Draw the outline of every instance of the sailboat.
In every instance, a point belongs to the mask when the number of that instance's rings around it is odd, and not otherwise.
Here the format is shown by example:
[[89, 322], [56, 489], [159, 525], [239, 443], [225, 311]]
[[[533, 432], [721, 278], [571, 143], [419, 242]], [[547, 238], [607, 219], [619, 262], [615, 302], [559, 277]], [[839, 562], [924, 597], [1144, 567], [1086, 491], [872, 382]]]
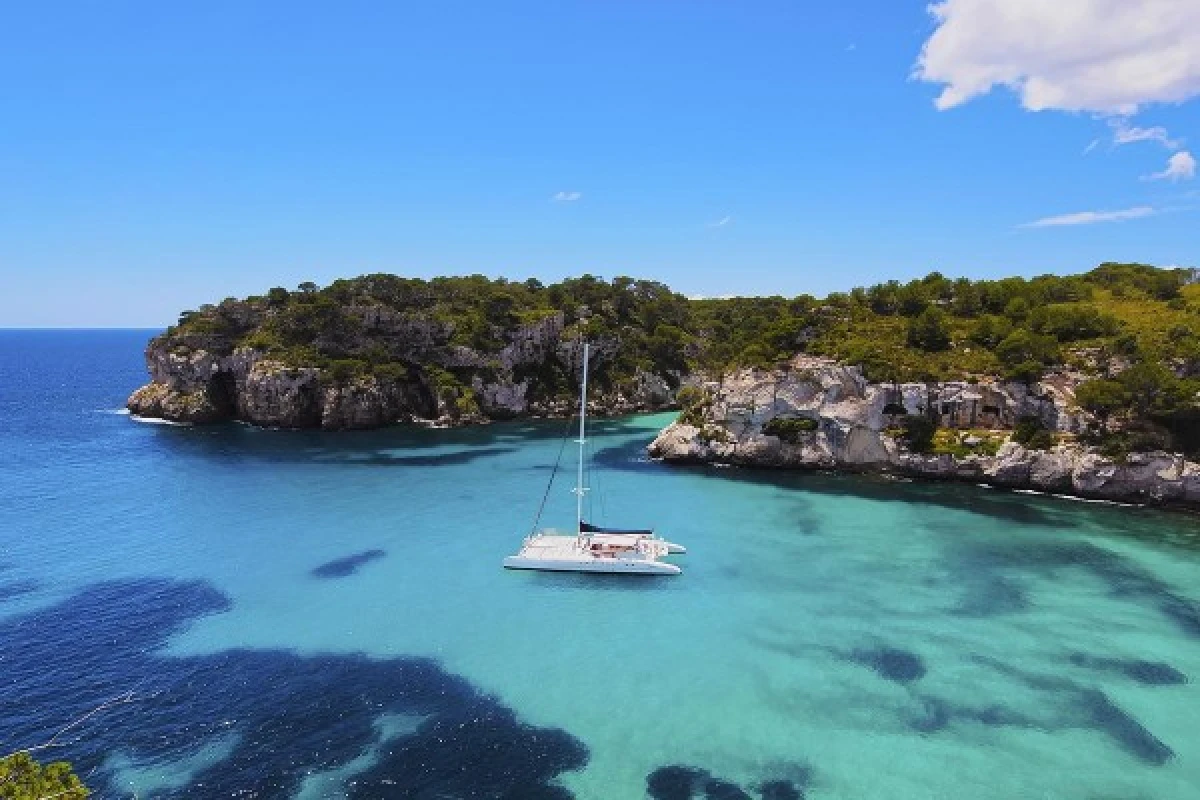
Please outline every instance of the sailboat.
[[661, 539], [648, 529], [617, 529], [600, 527], [586, 522], [583, 515], [584, 497], [588, 490], [584, 483], [587, 386], [589, 355], [589, 344], [584, 342], [580, 401], [577, 480], [573, 492], [576, 496], [576, 529], [574, 534], [547, 529], [536, 530], [525, 538], [518, 553], [504, 559], [504, 568], [550, 571], [661, 575], [681, 574], [679, 566], [660, 560], [667, 555], [687, 552], [682, 546]]

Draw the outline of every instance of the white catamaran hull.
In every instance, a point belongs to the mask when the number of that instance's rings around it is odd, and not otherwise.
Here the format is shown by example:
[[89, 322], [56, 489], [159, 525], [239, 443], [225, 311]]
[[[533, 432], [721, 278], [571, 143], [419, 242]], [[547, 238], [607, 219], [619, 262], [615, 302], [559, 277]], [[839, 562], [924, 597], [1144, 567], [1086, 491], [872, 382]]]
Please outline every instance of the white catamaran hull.
[[657, 560], [666, 553], [666, 546], [661, 541], [645, 540], [635, 543], [630, 539], [616, 536], [596, 537], [538, 533], [527, 539], [518, 554], [506, 558], [503, 563], [505, 568], [553, 571], [572, 571], [613, 574], [674, 575], [682, 573], [678, 566]]
[[656, 561], [633, 559], [570, 558], [559, 558], [525, 557], [518, 555], [505, 558], [503, 566], [509, 569], [620, 574], [676, 575], [681, 573], [681, 569], [676, 565]]

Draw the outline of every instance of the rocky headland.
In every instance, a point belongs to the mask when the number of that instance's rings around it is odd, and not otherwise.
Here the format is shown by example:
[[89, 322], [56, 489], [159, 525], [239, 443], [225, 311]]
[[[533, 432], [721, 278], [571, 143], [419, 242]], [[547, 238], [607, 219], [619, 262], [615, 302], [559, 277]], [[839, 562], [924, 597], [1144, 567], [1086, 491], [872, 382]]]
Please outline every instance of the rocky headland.
[[[576, 401], [574, 383], [581, 359], [579, 318], [549, 307], [514, 313], [502, 290], [525, 291], [524, 285], [465, 278], [426, 282], [387, 276], [366, 276], [319, 290], [311, 285], [295, 292], [274, 288], [268, 296], [234, 300], [183, 313], [180, 323], [149, 342], [145, 354], [150, 382], [133, 392], [126, 404], [133, 415], [196, 424], [237, 420], [261, 426], [285, 428], [366, 429], [402, 422], [446, 426], [525, 416], [559, 416], [571, 413]], [[672, 404], [681, 372], [662, 362], [619, 363], [629, 325], [608, 328], [592, 339], [593, 372], [601, 377], [591, 398], [597, 413], [614, 414], [665, 408]], [[647, 283], [647, 296], [659, 287]]]
[[[826, 359], [797, 356], [785, 370], [740, 370], [717, 381], [698, 381], [691, 405], [648, 446], [650, 455], [670, 462], [722, 464], [750, 467], [871, 471], [921, 478], [961, 481], [1122, 502], [1200, 507], [1200, 465], [1177, 453], [1161, 451], [1135, 452], [1113, 459], [1079, 439], [1097, 421], [1075, 404], [1074, 391], [1080, 380], [1066, 373], [1050, 374], [1034, 385], [996, 380], [882, 384], [869, 382], [858, 368]], [[914, 417], [929, 419], [938, 429], [933, 452], [915, 452], [908, 447], [899, 425]], [[1044, 433], [1039, 446], [1026, 446], [1012, 439], [1015, 427], [1032, 424]]]
[[366, 429], [402, 422], [442, 426], [475, 424], [506, 418], [569, 415], [576, 409], [582, 340], [592, 342], [589, 409], [598, 415], [681, 408], [681, 415], [650, 445], [651, 454], [669, 461], [785, 468], [854, 470], [972, 482], [1126, 502], [1200, 506], [1200, 466], [1187, 459], [1200, 451], [1200, 272], [1110, 262], [1081, 275], [972, 281], [931, 274], [904, 284], [893, 281], [819, 299], [811, 296], [689, 299], [656, 282], [620, 277], [607, 281], [588, 275], [551, 284], [470, 276], [425, 280], [378, 274], [221, 301], [187, 312], [145, 350], [150, 382], [130, 395], [127, 408], [135, 415], [196, 424], [234, 420], [277, 428]]
[[[335, 366], [296, 366], [255, 348], [211, 336], [196, 340], [167, 335], [152, 340], [145, 351], [151, 381], [131, 394], [126, 406], [135, 415], [196, 424], [238, 420], [265, 427], [344, 429], [375, 428], [403, 421], [438, 425], [463, 425], [524, 416], [561, 416], [574, 411], [570, 395], [539, 392], [532, 374], [552, 369], [568, 371], [579, 361], [578, 342], [565, 338], [562, 314], [511, 330], [506, 344], [496, 355], [446, 343], [448, 333], [435, 324], [416, 326], [374, 316], [364, 328], [364, 335], [403, 351], [400, 369], [346, 375]], [[673, 405], [678, 376], [637, 371], [631, 380], [594, 396], [591, 403], [598, 414], [618, 414], [661, 409]], [[601, 359], [614, 348], [600, 342], [595, 355]]]

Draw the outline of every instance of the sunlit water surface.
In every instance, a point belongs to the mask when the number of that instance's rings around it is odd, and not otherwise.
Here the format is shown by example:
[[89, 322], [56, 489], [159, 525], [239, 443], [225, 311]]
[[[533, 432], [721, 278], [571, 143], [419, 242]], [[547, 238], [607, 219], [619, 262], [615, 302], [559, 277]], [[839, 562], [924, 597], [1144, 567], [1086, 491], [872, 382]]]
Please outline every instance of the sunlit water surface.
[[[703, 797], [1179, 799], [1200, 797], [1200, 538], [1195, 518], [949, 485], [924, 485], [861, 477], [674, 468], [646, 460], [643, 449], [669, 415], [599, 421], [593, 428], [593, 518], [618, 526], [650, 525], [689, 548], [678, 578], [625, 578], [507, 572], [499, 567], [529, 529], [561, 443], [562, 421], [514, 422], [466, 430], [335, 433], [265, 431], [239, 425], [191, 428], [140, 423], [116, 412], [144, 375], [140, 354], [147, 332], [0, 332], [0, 751], [33, 745], [104, 699], [132, 689], [135, 699], [98, 714], [63, 738], [55, 756], [71, 758], [107, 796], [452, 797], [641, 798]], [[544, 522], [567, 526], [574, 516], [569, 473], [551, 491]]]

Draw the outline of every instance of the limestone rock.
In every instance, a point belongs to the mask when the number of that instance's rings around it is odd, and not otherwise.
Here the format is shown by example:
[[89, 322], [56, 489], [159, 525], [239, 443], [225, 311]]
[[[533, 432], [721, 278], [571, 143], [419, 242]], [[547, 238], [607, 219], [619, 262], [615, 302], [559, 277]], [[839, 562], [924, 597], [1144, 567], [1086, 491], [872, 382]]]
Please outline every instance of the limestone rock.
[[129, 411], [136, 416], [165, 419], [180, 422], [198, 424], [216, 421], [225, 417], [228, 413], [204, 390], [190, 390], [174, 389], [167, 385], [158, 383], [150, 383], [134, 392], [128, 400], [126, 405]]
[[[1200, 466], [1172, 453], [1135, 453], [1119, 464], [1077, 443], [1066, 441], [1046, 450], [1031, 450], [1013, 441], [1004, 442], [993, 456], [978, 452], [965, 455], [912, 453], [887, 431], [890, 423], [901, 413], [935, 416], [942, 427], [1010, 430], [1021, 417], [1037, 416], [1045, 427], [1065, 433], [1083, 431], [1089, 419], [1073, 405], [1074, 385], [1066, 375], [1051, 376], [1036, 387], [1001, 382], [880, 385], [867, 382], [858, 369], [825, 359], [799, 357], [784, 371], [743, 370], [718, 381], [693, 383], [707, 394], [701, 427], [676, 423], [666, 427], [649, 447], [650, 455], [667, 460], [789, 468], [870, 469], [936, 479], [975, 481], [1002, 486], [1141, 503], [1184, 503], [1200, 506]], [[815, 420], [816, 430], [790, 434], [787, 442], [763, 430], [775, 418]], [[983, 436], [962, 438], [963, 444], [982, 445]]]

